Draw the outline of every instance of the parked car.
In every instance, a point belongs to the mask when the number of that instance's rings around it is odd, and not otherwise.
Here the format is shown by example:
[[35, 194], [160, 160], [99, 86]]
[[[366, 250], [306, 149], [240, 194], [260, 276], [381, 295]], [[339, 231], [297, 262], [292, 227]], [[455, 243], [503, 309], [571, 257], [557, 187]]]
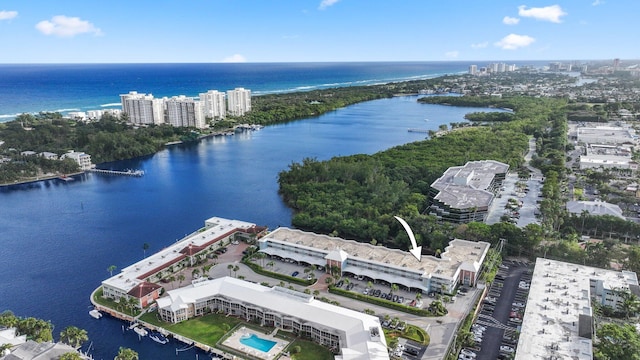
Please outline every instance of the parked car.
[[474, 352], [468, 349], [462, 349], [460, 352], [460, 354], [463, 354], [470, 357], [475, 358], [477, 357], [477, 354]]
[[513, 353], [515, 351], [512, 347], [504, 345], [500, 346], [500, 348], [501, 353], [502, 352], [509, 353]]
[[291, 275], [292, 277], [296, 277], [299, 273], [298, 271], [294, 271]]

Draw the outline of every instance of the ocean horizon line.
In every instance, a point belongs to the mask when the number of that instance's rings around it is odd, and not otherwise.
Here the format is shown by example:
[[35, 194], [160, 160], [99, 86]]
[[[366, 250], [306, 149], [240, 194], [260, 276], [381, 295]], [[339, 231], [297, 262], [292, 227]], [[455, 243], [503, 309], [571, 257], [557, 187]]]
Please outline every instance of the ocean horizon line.
[[[249, 65], [272, 64], [356, 64], [361, 63], [370, 64], [399, 63], [468, 63], [475, 62], [479, 63], [508, 62], [514, 62], [518, 63], [529, 62], [560, 62], [589, 61], [609, 61], [613, 58], [605, 58], [601, 59], [504, 59], [452, 60], [367, 60], [323, 61], [263, 61], [251, 62], [247, 61], [243, 62], [200, 62], [196, 61], [192, 62], [54, 62], [48, 63], [44, 62], [7, 63], [0, 62], [0, 66], [9, 65], [139, 65], [178, 65], [183, 64], [187, 65], [191, 64], [204, 65], [202, 64], [223, 65], [238, 65], [245, 64]], [[637, 60], [635, 59], [620, 59], [623, 60]]]

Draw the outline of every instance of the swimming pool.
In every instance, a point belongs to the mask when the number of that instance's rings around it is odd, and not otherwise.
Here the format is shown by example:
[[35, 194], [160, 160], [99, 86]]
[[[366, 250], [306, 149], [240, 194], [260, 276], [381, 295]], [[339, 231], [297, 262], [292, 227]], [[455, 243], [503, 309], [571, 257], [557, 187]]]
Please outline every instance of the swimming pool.
[[277, 342], [261, 338], [254, 334], [248, 334], [240, 337], [239, 342], [244, 345], [248, 346], [263, 352], [269, 352]]

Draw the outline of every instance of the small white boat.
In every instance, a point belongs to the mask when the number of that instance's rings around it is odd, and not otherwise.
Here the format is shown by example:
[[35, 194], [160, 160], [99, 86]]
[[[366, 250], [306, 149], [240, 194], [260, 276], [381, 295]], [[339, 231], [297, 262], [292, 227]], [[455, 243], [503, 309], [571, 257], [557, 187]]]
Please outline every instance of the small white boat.
[[165, 344], [169, 342], [169, 340], [162, 334], [156, 331], [153, 331], [149, 336], [152, 340], [161, 344]]
[[133, 330], [140, 336], [144, 337], [145, 336], [148, 334], [147, 330], [141, 327], [135, 327]]
[[99, 310], [95, 309], [89, 311], [90, 316], [91, 316], [96, 319], [100, 319], [103, 315], [102, 314]]

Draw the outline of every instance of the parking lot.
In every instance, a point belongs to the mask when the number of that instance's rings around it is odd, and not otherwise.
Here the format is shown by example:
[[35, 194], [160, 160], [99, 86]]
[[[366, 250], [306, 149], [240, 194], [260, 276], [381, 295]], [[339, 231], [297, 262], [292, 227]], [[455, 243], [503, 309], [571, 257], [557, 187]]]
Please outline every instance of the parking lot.
[[532, 269], [527, 262], [519, 261], [505, 261], [501, 266], [495, 280], [491, 285], [486, 296], [481, 303], [479, 314], [471, 329], [474, 340], [475, 346], [462, 351], [459, 356], [459, 360], [469, 360], [498, 359], [507, 358], [515, 352], [518, 341], [517, 335], [522, 319], [527, 300], [532, 273]]

